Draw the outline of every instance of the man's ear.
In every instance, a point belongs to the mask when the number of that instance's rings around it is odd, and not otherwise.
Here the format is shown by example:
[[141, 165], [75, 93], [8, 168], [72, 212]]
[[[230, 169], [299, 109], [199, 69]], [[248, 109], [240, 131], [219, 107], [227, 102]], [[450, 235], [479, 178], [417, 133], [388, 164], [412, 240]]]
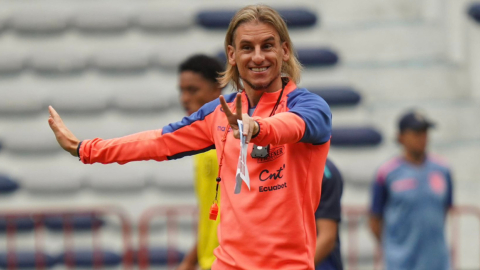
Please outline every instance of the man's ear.
[[281, 46], [282, 46], [283, 54], [284, 52], [282, 60], [285, 62], [287, 62], [288, 61], [290, 57], [290, 53], [291, 49], [288, 44], [287, 42], [283, 42]]
[[235, 49], [232, 45], [228, 45], [227, 48], [227, 57], [228, 62], [231, 66], [235, 66], [236, 65], [235, 56]]

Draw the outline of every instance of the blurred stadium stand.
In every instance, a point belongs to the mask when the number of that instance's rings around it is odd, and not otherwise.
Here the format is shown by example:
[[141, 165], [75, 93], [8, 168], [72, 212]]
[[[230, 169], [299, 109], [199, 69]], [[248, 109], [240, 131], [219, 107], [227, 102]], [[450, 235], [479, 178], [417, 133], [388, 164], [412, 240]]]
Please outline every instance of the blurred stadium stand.
[[[117, 205], [125, 209], [136, 228], [142, 211], [156, 205], [193, 205], [193, 159], [185, 158], [166, 163], [146, 162], [123, 165], [83, 165], [76, 159], [61, 151], [47, 124], [47, 105], [53, 105], [73, 132], [81, 139], [97, 137], [108, 138], [161, 127], [185, 116], [178, 103], [177, 65], [193, 52], [215, 55], [225, 61], [223, 46], [225, 30], [235, 10], [254, 1], [126, 1], [66, 1], [56, 0], [24, 1], [4, 0], [0, 12], [0, 167], [0, 209], [27, 208], [84, 207], [102, 205]], [[478, 205], [480, 137], [480, 3], [468, 0], [337, 0], [298, 0], [293, 4], [288, 0], [262, 1], [279, 9], [289, 25], [290, 33], [300, 60], [305, 66], [300, 85], [323, 97], [331, 105], [334, 127], [330, 157], [340, 168], [346, 180], [343, 203], [347, 205], [369, 205], [369, 185], [375, 171], [381, 162], [398, 153], [396, 145], [397, 117], [408, 108], [419, 108], [438, 124], [431, 134], [431, 151], [443, 155], [452, 165], [456, 187], [455, 202]], [[103, 264], [117, 267], [120, 263], [121, 252], [116, 239], [121, 226], [102, 218], [101, 235], [108, 243], [102, 249]], [[25, 258], [25, 266], [35, 262], [32, 242], [34, 222], [30, 217], [15, 221], [15, 229], [20, 232], [17, 257]], [[58, 220], [45, 221], [52, 244], [41, 255], [46, 266], [65, 263], [66, 258], [57, 257], [64, 251], [60, 234], [51, 228], [62, 228]], [[374, 243], [370, 236], [362, 233], [358, 257], [362, 269], [372, 269]], [[160, 249], [153, 258], [165, 265], [163, 244], [167, 242], [164, 226], [151, 225], [152, 247]], [[179, 246], [178, 255], [183, 256], [196, 238], [190, 225], [178, 227]], [[73, 258], [88, 268], [96, 260], [81, 234], [74, 239], [82, 244]], [[475, 249], [466, 250], [461, 266], [477, 265]], [[0, 243], [6, 239], [7, 221], [0, 218]], [[0, 244], [0, 268], [7, 266], [5, 247]], [[347, 235], [348, 224], [343, 224], [341, 236]], [[341, 246], [347, 255], [349, 247], [347, 243]]]

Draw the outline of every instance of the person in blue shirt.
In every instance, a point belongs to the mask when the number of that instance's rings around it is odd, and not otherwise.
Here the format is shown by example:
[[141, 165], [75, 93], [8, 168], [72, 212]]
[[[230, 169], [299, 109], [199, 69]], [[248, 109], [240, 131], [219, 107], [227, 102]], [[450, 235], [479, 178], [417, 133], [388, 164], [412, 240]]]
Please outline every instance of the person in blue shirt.
[[380, 242], [382, 247], [385, 266], [386, 270], [446, 270], [451, 268], [448, 249], [445, 234], [445, 221], [447, 212], [452, 206], [452, 198], [453, 188], [450, 170], [442, 159], [426, 152], [428, 137], [428, 130], [434, 124], [418, 112], [412, 111], [402, 116], [399, 122], [399, 131], [398, 140], [403, 149], [403, 154], [388, 161], [380, 167], [373, 183], [370, 225], [373, 234]]
[[343, 179], [338, 169], [331, 160], [327, 159], [323, 175], [321, 197], [319, 205], [315, 213], [317, 228], [317, 239], [316, 250], [314, 259], [316, 270], [343, 270], [342, 260], [341, 262], [340, 243], [338, 229], [339, 224], [341, 220], [341, 198], [343, 190]]

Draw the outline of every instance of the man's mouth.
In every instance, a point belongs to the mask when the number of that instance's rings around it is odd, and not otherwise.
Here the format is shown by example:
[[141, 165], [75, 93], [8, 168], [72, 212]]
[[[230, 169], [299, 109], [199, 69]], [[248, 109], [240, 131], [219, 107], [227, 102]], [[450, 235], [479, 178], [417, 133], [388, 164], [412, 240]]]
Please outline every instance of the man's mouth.
[[252, 70], [254, 72], [261, 72], [265, 71], [270, 67], [261, 67], [257, 68], [250, 68], [250, 70]]

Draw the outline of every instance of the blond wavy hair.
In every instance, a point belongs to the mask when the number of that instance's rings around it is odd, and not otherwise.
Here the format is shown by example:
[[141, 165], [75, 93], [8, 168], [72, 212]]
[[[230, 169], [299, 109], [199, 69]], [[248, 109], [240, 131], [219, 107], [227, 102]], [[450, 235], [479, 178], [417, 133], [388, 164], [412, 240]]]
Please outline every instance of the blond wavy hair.
[[[238, 11], [232, 19], [229, 25], [225, 38], [224, 48], [227, 55], [229, 45], [234, 46], [234, 42], [235, 32], [239, 25], [249, 22], [255, 21], [270, 24], [275, 28], [279, 35], [281, 43], [286, 42], [290, 51], [290, 56], [288, 61], [282, 63], [281, 73], [287, 76], [297, 84], [300, 80], [300, 75], [302, 67], [295, 54], [293, 44], [290, 38], [286, 24], [279, 14], [271, 7], [264, 5], [249, 5]], [[224, 87], [231, 81], [235, 90], [243, 88], [240, 82], [240, 76], [237, 67], [231, 65], [228, 61], [228, 54], [227, 56], [227, 66], [225, 72], [220, 73], [219, 82], [222, 88]]]

